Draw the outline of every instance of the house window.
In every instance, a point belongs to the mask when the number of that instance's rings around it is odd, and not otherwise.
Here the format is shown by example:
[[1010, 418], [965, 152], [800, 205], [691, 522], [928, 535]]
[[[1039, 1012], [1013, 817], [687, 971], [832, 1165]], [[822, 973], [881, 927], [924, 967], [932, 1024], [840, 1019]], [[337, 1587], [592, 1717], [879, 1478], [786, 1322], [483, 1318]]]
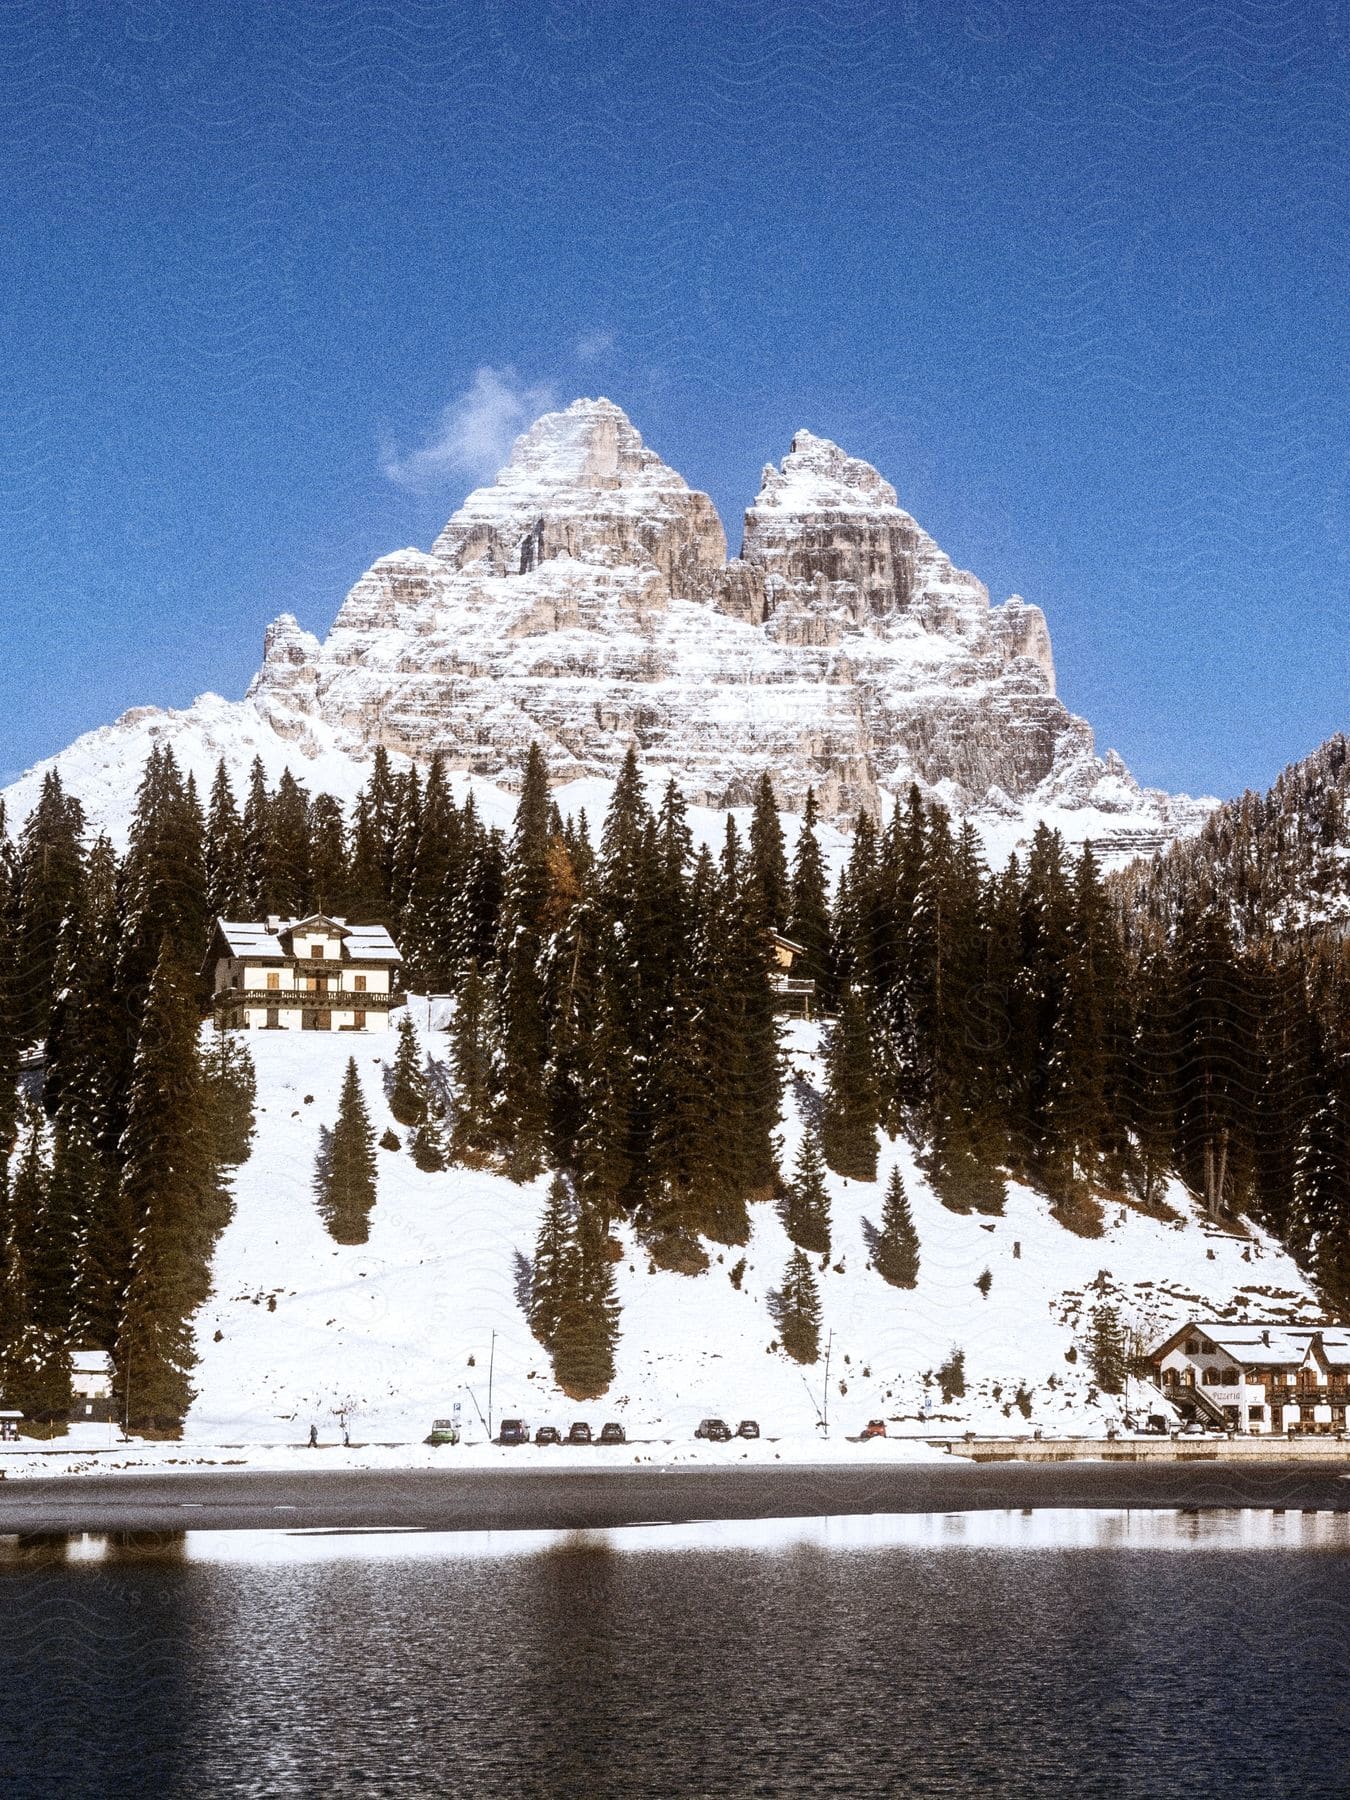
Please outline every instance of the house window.
[[311, 954], [314, 959], [323, 959], [326, 954], [326, 948], [324, 944], [315, 942], [311, 946]]
[[1229, 1367], [1223, 1371], [1222, 1380], [1225, 1385], [1236, 1385], [1239, 1378], [1237, 1369]]
[[353, 991], [364, 993], [367, 987], [367, 978], [363, 975], [357, 975], [353, 977]]
[[1255, 1405], [1248, 1408], [1248, 1417], [1250, 1422], [1259, 1423], [1264, 1422], [1265, 1416], [1265, 1409], [1263, 1405]]
[[279, 1009], [275, 1008], [268, 1008], [266, 1011], [266, 1027], [274, 1029], [279, 1028], [280, 1024], [279, 1015]]
[[1198, 1339], [1191, 1338], [1186, 1340], [1184, 1347], [1185, 1354], [1193, 1356], [1200, 1354], [1200, 1344]]
[[280, 978], [278, 973], [274, 972], [269, 972], [266, 976], [266, 988], [273, 991], [279, 990], [280, 984]]
[[363, 1010], [355, 1010], [353, 1014], [353, 1024], [355, 1029], [365, 1029], [367, 1013]]
[[1202, 1378], [1203, 1385], [1218, 1385], [1219, 1381], [1219, 1372], [1210, 1366], [1203, 1371]]

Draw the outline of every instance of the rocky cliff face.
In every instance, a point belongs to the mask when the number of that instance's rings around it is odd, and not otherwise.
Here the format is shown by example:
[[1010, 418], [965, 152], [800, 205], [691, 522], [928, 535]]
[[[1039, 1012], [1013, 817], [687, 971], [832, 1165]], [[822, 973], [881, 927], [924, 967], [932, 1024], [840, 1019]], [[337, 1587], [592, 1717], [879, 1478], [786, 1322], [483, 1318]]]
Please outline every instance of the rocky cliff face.
[[[812, 786], [824, 811], [842, 820], [860, 806], [876, 810], [916, 779], [958, 811], [976, 815], [993, 847], [1017, 840], [1033, 818], [1051, 816], [1071, 835], [1153, 844], [1194, 828], [1209, 808], [1140, 790], [1117, 757], [1097, 758], [1090, 728], [1057, 699], [1049, 634], [1041, 611], [1015, 596], [998, 607], [901, 506], [884, 476], [827, 440], [799, 431], [781, 465], [766, 467], [733, 561], [714, 505], [650, 450], [619, 407], [599, 398], [542, 417], [518, 441], [496, 482], [471, 494], [431, 547], [382, 556], [352, 588], [322, 643], [285, 614], [267, 630], [263, 663], [242, 704], [205, 698], [184, 714], [127, 716], [138, 738], [165, 737], [204, 757], [208, 744], [271, 745], [264, 761], [331, 771], [336, 757], [361, 762], [376, 743], [421, 760], [441, 750], [451, 768], [511, 784], [528, 741], [540, 740], [556, 780], [615, 773], [631, 742], [651, 769], [673, 772], [692, 803], [718, 807], [744, 803], [767, 770], [785, 808], [798, 808]], [[120, 725], [82, 740], [58, 761], [113, 790]], [[21, 809], [30, 777], [13, 794]]]
[[1016, 597], [994, 608], [981, 581], [959, 569], [897, 501], [894, 488], [874, 469], [827, 440], [799, 431], [780, 467], [766, 467], [733, 562], [714, 506], [649, 449], [618, 406], [586, 399], [540, 420], [520, 438], [496, 483], [469, 496], [427, 554], [411, 549], [380, 559], [350, 592], [322, 646], [287, 619], [274, 626], [251, 695], [284, 736], [300, 737], [315, 718], [362, 744], [376, 742], [421, 758], [439, 748], [453, 766], [509, 780], [530, 737], [542, 741], [557, 779], [613, 772], [632, 741], [648, 763], [672, 769], [693, 801], [718, 806], [743, 802], [768, 769], [785, 805], [798, 806], [811, 785], [828, 813], [871, 807], [917, 778], [964, 810], [1015, 806], [1029, 797], [1126, 813], [1147, 804], [1124, 771], [1095, 758], [1091, 730], [1056, 699], [1050, 638], [1041, 611]]

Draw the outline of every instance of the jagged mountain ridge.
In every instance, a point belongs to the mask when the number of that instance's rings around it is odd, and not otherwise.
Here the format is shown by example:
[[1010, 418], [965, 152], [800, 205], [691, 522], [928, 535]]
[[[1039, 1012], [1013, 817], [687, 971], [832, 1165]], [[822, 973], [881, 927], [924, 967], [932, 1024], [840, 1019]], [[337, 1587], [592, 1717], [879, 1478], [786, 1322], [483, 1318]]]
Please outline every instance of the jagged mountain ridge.
[[[631, 742], [650, 767], [673, 773], [692, 802], [717, 807], [744, 804], [767, 769], [785, 808], [799, 807], [810, 785], [829, 816], [876, 809], [915, 780], [959, 811], [1017, 828], [1045, 814], [1073, 817], [1068, 836], [1109, 836], [1151, 847], [1197, 827], [1209, 805], [1141, 790], [1116, 756], [1096, 757], [1091, 729], [1056, 698], [1050, 637], [1042, 612], [1015, 596], [996, 608], [978, 578], [959, 569], [898, 502], [894, 488], [874, 469], [825, 439], [799, 431], [780, 467], [767, 466], [733, 561], [714, 505], [648, 448], [621, 409], [602, 397], [545, 415], [520, 437], [496, 482], [469, 495], [431, 547], [381, 556], [350, 591], [322, 642], [285, 614], [267, 629], [263, 663], [241, 704], [206, 697], [180, 714], [135, 712], [56, 759], [108, 783], [128, 730], [183, 743], [190, 763], [210, 744], [234, 766], [260, 752], [270, 768], [289, 761], [302, 776], [338, 756], [364, 761], [375, 744], [423, 761], [439, 749], [452, 767], [510, 785], [529, 740], [543, 744], [554, 780], [613, 775]], [[21, 812], [31, 779], [14, 794]]]

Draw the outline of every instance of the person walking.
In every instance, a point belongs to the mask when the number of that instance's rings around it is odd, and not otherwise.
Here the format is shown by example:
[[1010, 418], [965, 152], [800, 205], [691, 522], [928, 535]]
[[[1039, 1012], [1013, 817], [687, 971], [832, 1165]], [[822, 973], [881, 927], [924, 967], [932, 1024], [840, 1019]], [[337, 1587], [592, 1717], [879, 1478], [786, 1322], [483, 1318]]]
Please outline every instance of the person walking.
[[313, 1448], [319, 1447], [317, 1425], [312, 1423], [310, 1427], [309, 1434], [308, 1447]]

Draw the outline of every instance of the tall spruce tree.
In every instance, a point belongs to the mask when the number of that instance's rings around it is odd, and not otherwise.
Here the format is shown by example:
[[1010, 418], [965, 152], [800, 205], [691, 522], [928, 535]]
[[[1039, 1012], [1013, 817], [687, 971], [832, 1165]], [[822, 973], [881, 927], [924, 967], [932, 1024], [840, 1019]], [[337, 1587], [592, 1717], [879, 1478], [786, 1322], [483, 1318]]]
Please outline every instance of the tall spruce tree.
[[878, 1272], [892, 1286], [911, 1290], [917, 1283], [919, 1264], [919, 1245], [900, 1169], [897, 1164], [892, 1170], [886, 1189], [879, 1231], [872, 1247], [872, 1260]]
[[498, 1017], [500, 1036], [500, 1131], [511, 1176], [522, 1181], [533, 1179], [542, 1168], [549, 1130], [549, 1094], [546, 1069], [550, 1033], [547, 1013], [545, 961], [548, 943], [548, 916], [552, 889], [547, 771], [540, 745], [532, 742], [526, 761], [523, 783], [507, 863], [505, 888], [498, 928]]
[[39, 798], [20, 835], [13, 873], [14, 930], [13, 934], [14, 984], [10, 991], [12, 1027], [21, 1044], [32, 1044], [46, 1036], [55, 990], [54, 978], [65, 924], [79, 908], [83, 871], [82, 840], [84, 817], [79, 801], [64, 792], [58, 773], [52, 769], [44, 778]]
[[816, 831], [818, 812], [814, 789], [808, 789], [801, 828], [793, 856], [791, 906], [788, 928], [788, 936], [801, 947], [802, 953], [796, 966], [802, 978], [814, 980], [819, 990], [826, 978], [830, 953], [830, 932], [828, 886], [824, 861]]
[[217, 765], [209, 799], [204, 854], [207, 904], [212, 916], [236, 920], [245, 914], [248, 902], [244, 829], [223, 757]]
[[320, 1213], [333, 1239], [340, 1244], [359, 1245], [369, 1241], [369, 1217], [377, 1199], [375, 1139], [354, 1057], [348, 1061], [339, 1100], [338, 1115], [316, 1172], [316, 1192]]
[[494, 1123], [495, 1098], [493, 1064], [494, 1011], [491, 990], [476, 962], [471, 962], [461, 986], [451, 1027], [451, 1064], [455, 1087], [453, 1120], [449, 1148], [454, 1161], [480, 1167], [497, 1142]]
[[551, 1354], [556, 1343], [563, 1306], [565, 1273], [573, 1231], [574, 1204], [567, 1178], [560, 1171], [552, 1177], [536, 1240], [530, 1283], [529, 1324], [535, 1339]]
[[776, 1297], [774, 1309], [783, 1349], [795, 1362], [811, 1365], [818, 1360], [821, 1314], [818, 1288], [807, 1257], [801, 1249], [794, 1249], [789, 1259], [781, 1286]]
[[552, 1355], [555, 1380], [564, 1393], [576, 1400], [600, 1397], [615, 1379], [614, 1351], [619, 1337], [619, 1306], [606, 1226], [600, 1211], [582, 1198], [577, 1208], [574, 1228], [563, 1259], [557, 1323], [553, 1338]]
[[757, 786], [749, 833], [747, 884], [757, 901], [765, 925], [772, 930], [783, 931], [788, 923], [793, 895], [788, 873], [785, 844], [772, 783], [767, 773], [762, 773]]
[[850, 986], [843, 995], [840, 1011], [831, 1028], [827, 1054], [827, 1082], [821, 1126], [821, 1143], [826, 1162], [839, 1175], [865, 1181], [875, 1180], [877, 1163], [877, 1121], [878, 1105], [866, 1012], [857, 991]]
[[164, 1428], [178, 1425], [194, 1397], [190, 1377], [196, 1360], [189, 1320], [209, 1291], [209, 1259], [221, 1217], [209, 1137], [202, 1127], [205, 1112], [194, 986], [167, 934], [149, 989], [138, 1038], [125, 1124], [118, 1152], [122, 1205], [133, 1232], [130, 1274], [114, 1357], [130, 1423]]
[[406, 1128], [418, 1125], [426, 1117], [427, 1097], [416, 1033], [410, 1013], [405, 1009], [397, 1029], [397, 1045], [391, 1071], [389, 1095], [389, 1108], [395, 1120]]
[[803, 1133], [792, 1180], [782, 1209], [784, 1226], [791, 1241], [800, 1248], [814, 1254], [827, 1255], [830, 1250], [830, 1213], [824, 1161], [817, 1132], [809, 1128]]

